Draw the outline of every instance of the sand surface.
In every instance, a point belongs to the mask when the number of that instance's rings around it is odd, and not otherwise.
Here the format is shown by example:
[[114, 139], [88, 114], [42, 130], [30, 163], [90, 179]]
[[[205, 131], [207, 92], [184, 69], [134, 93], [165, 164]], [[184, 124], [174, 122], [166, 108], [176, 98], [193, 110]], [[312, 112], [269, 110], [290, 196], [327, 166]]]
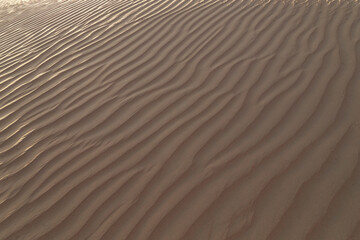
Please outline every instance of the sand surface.
[[342, 1], [238, 0], [229, 1], [161, 0], [84, 0], [56, 1], [47, 0], [23, 3], [14, 2], [0, 9], [0, 239], [83, 240], [145, 240], [360, 240], [360, 4], [355, 0]]

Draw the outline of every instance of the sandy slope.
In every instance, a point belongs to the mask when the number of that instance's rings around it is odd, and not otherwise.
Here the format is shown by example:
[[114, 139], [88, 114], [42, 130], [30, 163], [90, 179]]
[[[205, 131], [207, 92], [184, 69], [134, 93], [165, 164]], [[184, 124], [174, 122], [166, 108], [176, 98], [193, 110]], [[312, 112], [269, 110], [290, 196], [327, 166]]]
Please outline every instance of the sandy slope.
[[360, 7], [355, 1], [332, 2], [320, 1], [235, 0], [231, 1], [155, 0], [142, 1], [80, 0], [76, 1], [48, 1], [2, 8], [0, 15], [0, 239], [81, 239], [228, 240], [359, 240], [360, 236]]

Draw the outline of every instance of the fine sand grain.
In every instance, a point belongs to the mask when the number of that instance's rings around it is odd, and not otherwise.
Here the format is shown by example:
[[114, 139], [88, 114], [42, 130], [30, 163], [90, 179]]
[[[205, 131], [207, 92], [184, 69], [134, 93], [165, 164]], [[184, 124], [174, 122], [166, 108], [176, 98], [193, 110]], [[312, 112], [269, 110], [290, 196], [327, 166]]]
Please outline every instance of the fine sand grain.
[[340, 1], [242, 0], [69, 0], [65, 1], [45, 0], [25, 3], [14, 2], [0, 8], [0, 240], [7, 240], [86, 240], [226, 240], [360, 240], [360, 4], [355, 0]]

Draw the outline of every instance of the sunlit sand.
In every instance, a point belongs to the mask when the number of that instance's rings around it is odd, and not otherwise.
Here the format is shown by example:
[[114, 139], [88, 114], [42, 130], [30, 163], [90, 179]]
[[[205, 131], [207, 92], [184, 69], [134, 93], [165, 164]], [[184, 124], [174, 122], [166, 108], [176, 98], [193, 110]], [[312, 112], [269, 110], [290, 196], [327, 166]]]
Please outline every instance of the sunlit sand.
[[59, 1], [45, 0], [41, 1], [2, 1], [0, 9], [0, 240], [25, 239], [58, 240], [96, 240], [101, 239], [124, 240], [360, 240], [360, 7], [357, 1], [221, 0], [196, 1], [192, 0], [79, 0]]

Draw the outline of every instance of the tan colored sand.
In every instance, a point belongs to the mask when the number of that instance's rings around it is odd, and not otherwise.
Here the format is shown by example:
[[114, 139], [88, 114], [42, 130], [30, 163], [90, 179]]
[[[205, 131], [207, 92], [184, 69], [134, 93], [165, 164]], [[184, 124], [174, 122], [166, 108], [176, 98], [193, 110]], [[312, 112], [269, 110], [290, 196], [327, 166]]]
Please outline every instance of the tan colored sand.
[[45, 1], [0, 8], [0, 239], [83, 240], [109, 239], [114, 240], [305, 240], [360, 240], [360, 5], [355, 1], [321, 1], [235, 0], [231, 1], [153, 0], [123, 1], [105, 0]]

